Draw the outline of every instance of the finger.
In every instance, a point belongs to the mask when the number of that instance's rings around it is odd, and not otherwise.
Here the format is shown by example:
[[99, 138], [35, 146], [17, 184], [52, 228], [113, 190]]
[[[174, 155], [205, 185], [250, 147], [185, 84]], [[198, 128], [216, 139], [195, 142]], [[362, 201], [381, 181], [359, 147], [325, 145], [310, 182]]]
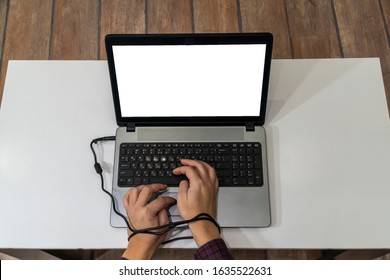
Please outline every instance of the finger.
[[168, 211], [166, 210], [164, 211], [162, 211], [158, 212], [158, 216], [159, 224], [161, 225], [165, 225], [169, 223]]
[[189, 182], [186, 180], [182, 180], [179, 185], [179, 187], [177, 197], [178, 200], [182, 200], [187, 198], [187, 195], [189, 187]]
[[144, 185], [139, 194], [137, 200], [136, 204], [139, 206], [144, 206], [148, 204], [153, 196], [153, 194], [166, 189], [167, 187], [166, 185], [160, 184], [153, 184], [149, 185]]
[[186, 166], [190, 166], [196, 169], [203, 180], [210, 177], [210, 172], [214, 171], [213, 170], [213, 168], [208, 164], [202, 161], [182, 159], [181, 162], [182, 164]]
[[143, 188], [147, 186], [144, 185], [140, 185], [142, 186], [135, 187], [131, 189], [128, 191], [129, 195], [128, 202], [129, 203], [128, 207], [134, 207], [138, 199], [140, 193]]
[[129, 207], [130, 191], [129, 189], [124, 195], [123, 198], [123, 204], [126, 211], [127, 211], [128, 207]]
[[141, 187], [135, 187], [130, 189], [124, 194], [123, 199], [124, 208], [127, 210], [130, 207], [134, 206], [135, 203], [138, 197], [139, 192], [140, 188]]
[[176, 200], [174, 198], [170, 197], [158, 197], [158, 198], [149, 203], [147, 206], [152, 212], [153, 215], [157, 215], [160, 211], [164, 209], [170, 205], [174, 205], [176, 202]]
[[[203, 180], [209, 179], [213, 184], [214, 185], [218, 188], [218, 180], [217, 175], [215, 170], [212, 166], [205, 162], [197, 160], [192, 160], [187, 163], [191, 166], [196, 166], [196, 168], [200, 168], [201, 169], [205, 171], [203, 172], [207, 172], [207, 179], [206, 177], [202, 177]], [[187, 160], [185, 160], [185, 164]]]
[[[173, 174], [178, 175], [183, 174], [187, 176], [188, 180], [190, 180], [190, 183], [194, 183], [201, 182], [202, 180], [198, 172], [194, 167], [190, 166], [180, 166], [172, 171]], [[193, 185], [195, 184], [191, 184], [191, 186]]]
[[143, 187], [138, 196], [138, 198], [136, 204], [140, 206], [146, 206], [149, 202], [151, 199], [153, 194], [160, 191], [165, 190], [167, 187], [167, 185], [161, 184], [152, 184]]
[[217, 189], [219, 184], [218, 181], [217, 175], [215, 169], [207, 163], [202, 161], [196, 160], [183, 160], [182, 163], [193, 167], [197, 170], [200, 175], [201, 180], [207, 185], [211, 184], [215, 189]]
[[215, 188], [218, 192], [219, 186], [219, 180], [215, 172], [215, 180], [213, 181], [214, 183]]

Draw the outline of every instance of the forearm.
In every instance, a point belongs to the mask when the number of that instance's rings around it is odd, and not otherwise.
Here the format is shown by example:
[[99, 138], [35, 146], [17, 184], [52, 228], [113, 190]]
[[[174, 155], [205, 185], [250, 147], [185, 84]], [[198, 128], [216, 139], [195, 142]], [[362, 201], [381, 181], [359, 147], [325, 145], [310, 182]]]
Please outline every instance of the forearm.
[[123, 258], [131, 260], [147, 260], [151, 259], [156, 249], [155, 246], [146, 243], [141, 240], [137, 240], [134, 236], [129, 242], [127, 247], [122, 256]]
[[205, 220], [201, 221], [199, 221], [193, 222], [189, 224], [189, 227], [192, 233], [194, 239], [198, 247], [202, 246], [206, 243], [212, 240], [220, 238], [220, 234], [218, 229], [212, 222]]

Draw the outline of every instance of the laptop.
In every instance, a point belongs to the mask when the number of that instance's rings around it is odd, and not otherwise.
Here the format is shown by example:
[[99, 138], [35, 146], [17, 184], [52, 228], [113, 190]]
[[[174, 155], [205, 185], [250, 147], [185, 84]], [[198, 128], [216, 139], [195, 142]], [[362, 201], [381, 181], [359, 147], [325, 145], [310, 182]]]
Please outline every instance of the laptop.
[[[121, 198], [127, 190], [138, 185], [159, 182], [169, 184], [167, 195], [175, 197], [181, 178], [172, 174], [172, 169], [180, 164], [180, 158], [189, 158], [203, 160], [215, 168], [219, 179], [219, 188], [217, 206], [217, 220], [221, 227], [268, 227], [271, 223], [265, 130], [263, 126], [265, 119], [272, 50], [273, 36], [269, 33], [241, 33], [237, 34], [169, 34], [107, 35], [105, 39], [108, 64], [117, 124], [112, 192], [120, 212], [126, 215]], [[114, 227], [126, 227], [125, 223], [112, 210], [110, 223]], [[173, 207], [169, 209], [172, 220], [181, 220], [177, 208]]]

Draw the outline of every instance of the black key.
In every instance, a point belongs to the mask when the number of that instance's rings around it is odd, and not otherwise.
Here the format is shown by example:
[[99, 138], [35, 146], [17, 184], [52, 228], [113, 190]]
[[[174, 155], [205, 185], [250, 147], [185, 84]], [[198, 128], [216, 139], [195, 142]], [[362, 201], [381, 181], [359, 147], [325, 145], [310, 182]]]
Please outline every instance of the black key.
[[218, 154], [221, 155], [225, 155], [229, 154], [229, 150], [225, 148], [219, 148], [217, 151]]
[[230, 161], [230, 157], [225, 155], [221, 157], [221, 161], [223, 162]]
[[126, 179], [126, 184], [128, 185], [132, 185], [134, 183], [134, 179], [131, 177]]
[[261, 186], [262, 186], [264, 182], [263, 181], [262, 170], [260, 169], [261, 170], [256, 170], [255, 173], [255, 184]]
[[233, 178], [233, 185], [247, 185], [247, 183], [248, 183], [246, 178], [244, 177], [241, 177], [237, 178]]
[[218, 170], [216, 171], [217, 175], [218, 176], [222, 177], [226, 177], [230, 176], [230, 171], [228, 170]]
[[138, 186], [139, 185], [141, 185], [141, 181], [142, 183], [141, 178], [138, 177], [134, 179], [134, 184]]
[[130, 176], [134, 176], [133, 173], [133, 171], [131, 170], [120, 170], [119, 172], [119, 176], [124, 177]]
[[150, 180], [150, 184], [157, 183], [165, 184], [169, 186], [179, 186], [180, 182], [183, 180], [188, 180], [187, 177], [183, 176], [176, 176], [166, 177], [162, 177], [156, 176], [158, 177], [151, 177]]
[[228, 177], [219, 177], [219, 186], [222, 187], [229, 186], [233, 185], [231, 183], [231, 179]]
[[119, 167], [120, 167], [121, 170], [129, 169], [130, 168], [130, 164], [126, 163], [121, 163]]
[[263, 186], [264, 183], [262, 178], [255, 178], [255, 184], [259, 186]]

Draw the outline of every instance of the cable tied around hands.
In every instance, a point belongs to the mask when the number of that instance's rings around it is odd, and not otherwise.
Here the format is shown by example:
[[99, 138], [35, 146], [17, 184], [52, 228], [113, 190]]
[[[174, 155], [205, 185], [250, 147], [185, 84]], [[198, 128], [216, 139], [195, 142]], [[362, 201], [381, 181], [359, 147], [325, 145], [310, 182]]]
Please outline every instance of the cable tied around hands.
[[[174, 222], [169, 223], [165, 225], [147, 228], [138, 230], [134, 230], [130, 229], [132, 232], [128, 238], [128, 240], [137, 234], [147, 234], [158, 235], [162, 235], [177, 227], [181, 225], [186, 224], [193, 222], [202, 220], [206, 220], [211, 222], [218, 228], [219, 234], [221, 231], [219, 224], [218, 224], [213, 217], [206, 213], [201, 213], [190, 219]], [[158, 230], [161, 229], [161, 231], [155, 231]]]

